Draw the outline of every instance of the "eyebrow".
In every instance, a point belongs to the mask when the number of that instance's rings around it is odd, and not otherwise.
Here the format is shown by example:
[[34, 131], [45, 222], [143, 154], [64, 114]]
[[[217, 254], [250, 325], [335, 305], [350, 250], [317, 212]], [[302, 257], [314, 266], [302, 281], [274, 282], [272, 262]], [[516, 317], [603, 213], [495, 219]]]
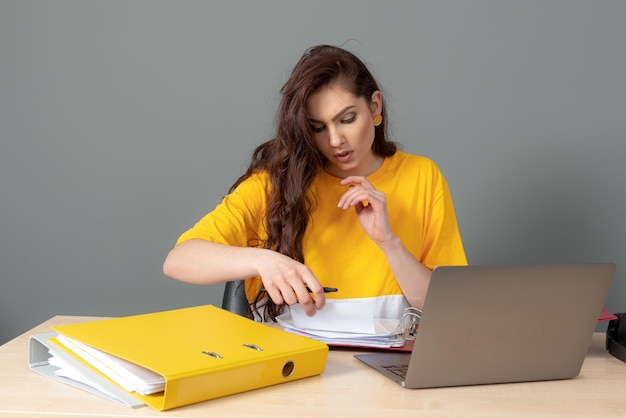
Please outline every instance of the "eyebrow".
[[[338, 119], [346, 112], [351, 109], [357, 107], [354, 105], [349, 105], [340, 110], [332, 119], [332, 121], [336, 121]], [[311, 122], [322, 123], [322, 122], [315, 119], [309, 117], [309, 121]]]

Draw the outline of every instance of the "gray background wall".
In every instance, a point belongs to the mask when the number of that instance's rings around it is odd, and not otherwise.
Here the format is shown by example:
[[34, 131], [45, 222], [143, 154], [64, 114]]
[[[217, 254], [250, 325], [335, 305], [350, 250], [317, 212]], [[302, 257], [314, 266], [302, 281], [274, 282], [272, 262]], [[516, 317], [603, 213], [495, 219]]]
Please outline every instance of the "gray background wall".
[[246, 164], [253, 147], [270, 136], [280, 86], [304, 49], [317, 43], [345, 44], [367, 62], [383, 86], [390, 112], [392, 135], [407, 151], [428, 156], [439, 163], [450, 183], [469, 260], [473, 264], [585, 262], [613, 261], [619, 265], [606, 305], [612, 311], [626, 310], [626, 167], [621, 163], [626, 154], [626, 1], [525, 0], [425, 1], [51, 1], [0, 0], [0, 343], [57, 314], [120, 316], [221, 301], [222, 285], [202, 287], [179, 283], [162, 276], [162, 260], [178, 236], [217, 203]]

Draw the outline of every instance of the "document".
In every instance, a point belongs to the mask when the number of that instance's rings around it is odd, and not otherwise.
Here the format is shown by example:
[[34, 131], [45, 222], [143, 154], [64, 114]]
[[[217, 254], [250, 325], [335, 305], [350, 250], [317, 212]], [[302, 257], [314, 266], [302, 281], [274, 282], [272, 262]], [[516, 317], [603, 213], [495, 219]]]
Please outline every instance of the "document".
[[317, 311], [314, 316], [307, 316], [300, 304], [292, 305], [290, 309], [291, 314], [291, 318], [295, 326], [300, 329], [349, 333], [372, 334], [376, 334], [374, 316], [374, 301], [360, 301], [356, 302], [344, 301], [327, 300], [326, 304], [323, 309]]
[[277, 317], [277, 321], [286, 331], [318, 340], [332, 346], [347, 346], [381, 348], [399, 347], [404, 345], [404, 334], [399, 328], [400, 320], [394, 319], [374, 318], [374, 302], [327, 300], [324, 308], [311, 317], [307, 316], [299, 305], [290, 306], [290, 311]]
[[[165, 387], [165, 379], [161, 376], [147, 369], [120, 358], [95, 349], [63, 335], [59, 335], [56, 339], [64, 346], [86, 362], [108, 377], [128, 392], [136, 392], [142, 395], [149, 395], [163, 391]], [[80, 381], [72, 372], [62, 368], [60, 372], [69, 378], [73, 378]], [[87, 382], [83, 381], [84, 384], [90, 384]], [[102, 390], [100, 387], [95, 388]]]
[[103, 393], [112, 398], [116, 396], [104, 386], [86, 376], [83, 372], [68, 362], [64, 359], [53, 353], [50, 353], [49, 364], [58, 368], [53, 372], [57, 376], [69, 379], [83, 384]]

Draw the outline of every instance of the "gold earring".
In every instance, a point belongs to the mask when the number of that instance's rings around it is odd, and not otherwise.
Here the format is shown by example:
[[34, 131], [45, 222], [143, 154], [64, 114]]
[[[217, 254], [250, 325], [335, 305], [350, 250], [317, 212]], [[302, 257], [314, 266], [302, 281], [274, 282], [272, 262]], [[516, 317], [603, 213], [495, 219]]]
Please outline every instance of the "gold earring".
[[378, 114], [373, 117], [373, 122], [374, 126], [380, 126], [380, 125], [382, 122], [383, 118], [381, 114]]

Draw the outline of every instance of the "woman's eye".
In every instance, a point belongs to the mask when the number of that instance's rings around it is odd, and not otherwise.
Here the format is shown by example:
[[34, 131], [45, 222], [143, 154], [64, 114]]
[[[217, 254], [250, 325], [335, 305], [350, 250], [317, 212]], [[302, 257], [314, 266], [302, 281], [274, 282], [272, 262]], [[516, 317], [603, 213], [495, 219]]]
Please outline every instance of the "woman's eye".
[[324, 130], [324, 126], [316, 126], [312, 125], [311, 128], [314, 133], [319, 133], [323, 131]]
[[356, 118], [356, 114], [354, 113], [350, 113], [352, 114], [346, 115], [348, 116], [340, 121], [343, 123], [353, 123]]

